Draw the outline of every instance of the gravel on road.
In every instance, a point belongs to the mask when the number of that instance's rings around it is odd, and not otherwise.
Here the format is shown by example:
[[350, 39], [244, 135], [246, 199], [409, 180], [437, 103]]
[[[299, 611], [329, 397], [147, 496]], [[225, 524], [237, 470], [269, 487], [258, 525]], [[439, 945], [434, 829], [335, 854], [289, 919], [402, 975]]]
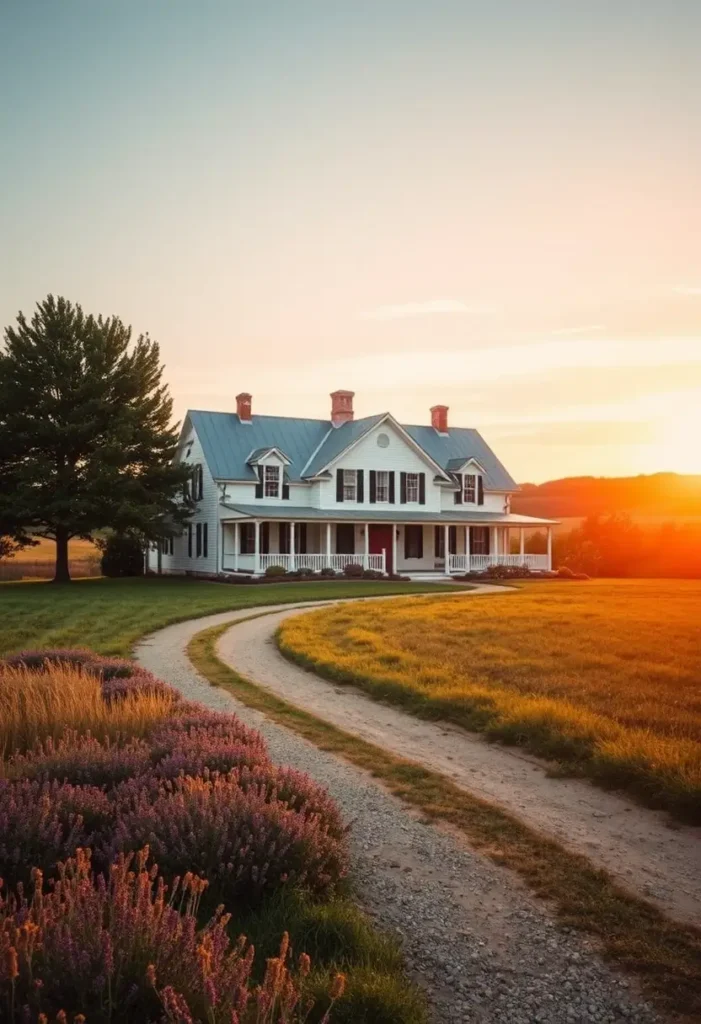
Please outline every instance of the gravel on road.
[[248, 616], [245, 612], [224, 613], [170, 626], [146, 638], [136, 649], [136, 660], [191, 699], [218, 710], [235, 713], [264, 734], [274, 760], [304, 770], [328, 788], [350, 822], [354, 879], [359, 900], [380, 927], [401, 937], [410, 974], [427, 990], [436, 1024], [617, 1024], [624, 1021], [657, 1024], [662, 1019], [641, 999], [632, 982], [608, 969], [591, 945], [578, 934], [559, 926], [511, 873], [471, 850], [462, 840], [422, 820], [362, 771], [315, 746], [236, 701], [228, 692], [213, 687], [194, 670], [184, 651], [190, 639], [203, 629]]

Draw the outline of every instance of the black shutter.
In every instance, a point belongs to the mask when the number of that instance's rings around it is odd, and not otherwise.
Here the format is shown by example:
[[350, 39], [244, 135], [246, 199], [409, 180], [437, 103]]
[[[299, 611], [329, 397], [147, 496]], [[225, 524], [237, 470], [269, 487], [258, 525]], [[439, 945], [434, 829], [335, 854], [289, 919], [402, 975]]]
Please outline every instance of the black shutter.
[[256, 469], [258, 476], [258, 481], [255, 488], [255, 498], [263, 498], [263, 470], [261, 466], [257, 466]]
[[462, 476], [459, 474], [451, 474], [459, 488], [454, 494], [454, 504], [462, 504], [463, 497], [462, 480]]
[[208, 524], [206, 521], [203, 525], [203, 555], [205, 558], [208, 557]]
[[389, 503], [394, 504], [395, 502], [395, 475], [394, 471], [389, 471], [388, 475], [389, 479]]
[[478, 505], [484, 505], [484, 493], [483, 480], [481, 476], [482, 475], [478, 475]]
[[406, 472], [400, 472], [400, 500], [401, 504], [406, 504], [407, 496], [407, 476]]
[[297, 553], [302, 554], [307, 553], [307, 523], [297, 523], [295, 526], [295, 549]]
[[198, 498], [200, 501], [203, 497], [203, 466], [198, 463], [197, 472]]
[[188, 525], [188, 557], [192, 559], [192, 525], [190, 522]]
[[266, 521], [260, 524], [260, 553], [269, 554], [269, 522]]
[[449, 527], [449, 554], [457, 554], [457, 527], [453, 525]]
[[279, 552], [282, 554], [287, 554], [290, 550], [290, 523], [280, 523], [278, 528], [279, 532]]
[[426, 501], [425, 473], [419, 473], [419, 504], [425, 505]]
[[202, 553], [202, 527], [200, 523], [196, 523], [196, 553], [197, 557], [200, 557]]
[[336, 498], [337, 502], [343, 502], [344, 498], [343, 493], [343, 469], [337, 469], [336, 478]]
[[282, 500], [289, 500], [290, 496], [290, 488], [289, 479], [286, 470], [283, 469], [282, 492]]
[[359, 504], [364, 502], [364, 470], [357, 470], [356, 473], [357, 486], [356, 495], [356, 499]]
[[404, 556], [405, 560], [411, 557], [410, 552], [410, 535], [411, 527], [407, 525], [404, 528]]
[[376, 503], [376, 471], [370, 469], [369, 474], [369, 503]]
[[443, 558], [445, 554], [444, 549], [444, 531], [442, 526], [436, 525], [434, 528], [434, 553], [436, 558]]

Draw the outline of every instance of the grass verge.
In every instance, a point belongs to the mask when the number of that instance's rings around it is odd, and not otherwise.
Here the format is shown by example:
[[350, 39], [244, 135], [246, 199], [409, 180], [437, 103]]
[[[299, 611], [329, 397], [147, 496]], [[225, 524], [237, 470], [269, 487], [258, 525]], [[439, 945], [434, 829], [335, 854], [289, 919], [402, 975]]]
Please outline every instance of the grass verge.
[[267, 691], [232, 670], [217, 657], [215, 650], [218, 637], [232, 625], [228, 623], [195, 634], [187, 649], [192, 663], [213, 684], [228, 689], [237, 699], [303, 736], [321, 749], [337, 754], [381, 780], [388, 790], [433, 821], [444, 822], [462, 831], [474, 848], [517, 873], [537, 896], [549, 900], [560, 922], [595, 938], [607, 960], [638, 977], [648, 998], [665, 1011], [677, 1013], [688, 1020], [701, 1020], [701, 929], [672, 922], [655, 907], [621, 889], [606, 872], [593, 867], [587, 859], [538, 834], [507, 813], [457, 787], [445, 777], [418, 764], [397, 757], [322, 720]]
[[267, 958], [276, 956], [281, 934], [287, 930], [293, 950], [307, 952], [314, 966], [310, 981], [310, 993], [316, 1002], [308, 1024], [317, 1023], [329, 1005], [329, 978], [341, 971], [346, 978], [346, 990], [333, 1008], [333, 1024], [428, 1024], [425, 996], [415, 985], [408, 983], [400, 947], [395, 939], [379, 932], [348, 895], [342, 894], [324, 902], [315, 901], [298, 892], [283, 890], [250, 914], [232, 917], [233, 933], [240, 932], [247, 935], [256, 948], [258, 969], [262, 972]]
[[218, 612], [277, 604], [384, 595], [455, 592], [455, 585], [392, 582], [344, 581], [274, 584], [262, 586], [238, 586], [178, 578], [161, 577], [133, 579], [85, 579], [62, 585], [42, 582], [0, 584], [0, 655], [27, 648], [64, 648], [87, 647], [100, 654], [128, 656], [134, 644], [145, 634], [177, 622]]

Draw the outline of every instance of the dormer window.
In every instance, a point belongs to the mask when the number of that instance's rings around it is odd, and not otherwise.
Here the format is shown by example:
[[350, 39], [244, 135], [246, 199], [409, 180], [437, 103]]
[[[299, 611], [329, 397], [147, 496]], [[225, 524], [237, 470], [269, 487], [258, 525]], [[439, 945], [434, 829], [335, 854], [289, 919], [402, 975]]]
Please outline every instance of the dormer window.
[[463, 502], [467, 504], [474, 504], [477, 500], [477, 479], [476, 474], [464, 474], [463, 479]]
[[264, 465], [264, 497], [280, 498], [280, 467], [275, 465]]

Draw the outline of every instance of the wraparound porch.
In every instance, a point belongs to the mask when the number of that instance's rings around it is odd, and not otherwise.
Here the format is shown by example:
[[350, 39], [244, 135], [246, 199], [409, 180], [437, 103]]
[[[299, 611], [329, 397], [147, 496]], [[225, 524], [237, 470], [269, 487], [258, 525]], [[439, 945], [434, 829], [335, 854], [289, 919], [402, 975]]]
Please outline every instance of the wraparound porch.
[[[307, 569], [318, 572], [327, 567], [341, 573], [349, 563], [384, 573], [404, 573], [438, 572], [454, 575], [483, 570], [494, 565], [525, 566], [535, 571], [546, 571], [552, 566], [552, 525], [546, 522], [518, 523], [515, 527], [503, 522], [448, 522], [426, 515], [425, 520], [367, 521], [303, 519], [245, 518], [221, 521], [220, 571], [262, 574], [271, 566], [279, 566], [288, 571]], [[545, 526], [547, 531], [546, 551], [537, 553], [525, 552], [526, 529]], [[518, 536], [517, 551], [512, 550], [514, 529]]]

